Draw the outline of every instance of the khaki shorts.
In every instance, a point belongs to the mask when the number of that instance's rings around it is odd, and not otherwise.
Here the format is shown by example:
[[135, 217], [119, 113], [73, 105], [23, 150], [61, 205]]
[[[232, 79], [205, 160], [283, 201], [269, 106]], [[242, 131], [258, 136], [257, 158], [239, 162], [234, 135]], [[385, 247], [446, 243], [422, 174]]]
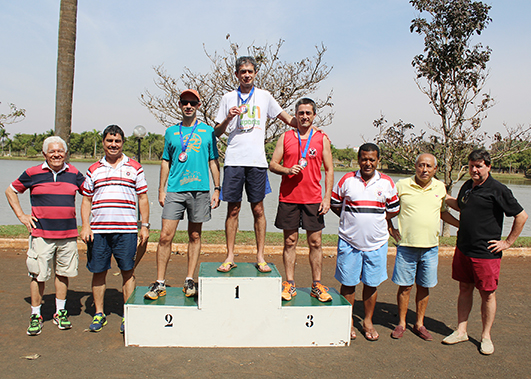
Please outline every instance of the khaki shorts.
[[77, 245], [77, 238], [55, 239], [48, 239], [40, 237], [32, 237], [30, 247], [28, 251], [27, 265], [30, 277], [34, 278], [39, 282], [44, 282], [50, 279], [53, 267], [55, 270], [55, 274], [60, 276], [71, 277], [77, 276], [78, 272], [78, 265], [79, 259]]

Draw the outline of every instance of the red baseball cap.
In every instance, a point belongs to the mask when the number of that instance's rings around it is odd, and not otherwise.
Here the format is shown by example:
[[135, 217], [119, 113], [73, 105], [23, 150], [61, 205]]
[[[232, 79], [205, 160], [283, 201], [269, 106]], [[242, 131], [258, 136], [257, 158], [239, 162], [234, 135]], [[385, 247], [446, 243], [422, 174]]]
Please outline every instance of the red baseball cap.
[[180, 97], [181, 99], [183, 95], [187, 93], [193, 94], [198, 100], [199, 101], [200, 101], [200, 97], [198, 92], [196, 90], [192, 89], [187, 89], [183, 91], [182, 91], [180, 95]]

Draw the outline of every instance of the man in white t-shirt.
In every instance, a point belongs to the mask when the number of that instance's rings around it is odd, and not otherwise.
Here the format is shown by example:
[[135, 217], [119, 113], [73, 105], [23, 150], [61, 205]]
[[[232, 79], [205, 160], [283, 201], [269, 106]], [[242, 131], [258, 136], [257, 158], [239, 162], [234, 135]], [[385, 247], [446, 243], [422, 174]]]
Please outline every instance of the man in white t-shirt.
[[227, 272], [236, 266], [234, 262], [234, 248], [244, 185], [254, 218], [254, 227], [257, 244], [257, 269], [261, 272], [270, 272], [271, 270], [264, 258], [266, 223], [263, 202], [266, 192], [267, 171], [268, 165], [265, 154], [264, 142], [267, 118], [277, 118], [293, 127], [297, 127], [297, 120], [283, 110], [269, 92], [254, 87], [254, 81], [257, 74], [257, 61], [252, 57], [239, 57], [236, 62], [236, 70], [235, 74], [240, 84], [237, 90], [232, 91], [224, 95], [221, 101], [216, 119], [215, 135], [219, 138], [223, 133], [228, 132], [227, 148], [225, 153], [224, 174], [222, 188], [222, 200], [228, 202], [226, 224], [227, 257], [217, 271]]

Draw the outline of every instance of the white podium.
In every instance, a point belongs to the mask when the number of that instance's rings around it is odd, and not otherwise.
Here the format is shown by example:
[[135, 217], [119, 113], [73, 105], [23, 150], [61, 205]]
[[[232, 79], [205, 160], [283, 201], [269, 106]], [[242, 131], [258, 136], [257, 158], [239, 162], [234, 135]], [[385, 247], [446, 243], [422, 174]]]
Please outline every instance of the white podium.
[[147, 291], [148, 287], [137, 287], [125, 305], [125, 346], [162, 347], [168, 346], [185, 347], [292, 347], [315, 346], [346, 346], [350, 344], [351, 306], [335, 289], [329, 289], [333, 299], [331, 302], [323, 303], [310, 296], [310, 288], [297, 288], [297, 295], [289, 302], [281, 301], [281, 276], [273, 264], [269, 264], [272, 269], [272, 273], [260, 273], [251, 263], [240, 263], [228, 273], [220, 273], [216, 269], [220, 264], [215, 262], [203, 262], [200, 267], [197, 298], [186, 298], [181, 287], [167, 287], [167, 295], [156, 300], [146, 300], [142, 297]]

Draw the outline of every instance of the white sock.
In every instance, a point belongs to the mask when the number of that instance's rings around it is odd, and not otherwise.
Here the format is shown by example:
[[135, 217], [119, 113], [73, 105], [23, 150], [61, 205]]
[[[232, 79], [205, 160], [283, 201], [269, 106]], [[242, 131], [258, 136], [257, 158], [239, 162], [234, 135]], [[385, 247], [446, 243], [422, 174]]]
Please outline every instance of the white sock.
[[165, 285], [165, 280], [157, 280], [157, 283], [164, 285]]
[[187, 277], [186, 276], [185, 281], [189, 280], [193, 280], [193, 278], [191, 277]]
[[35, 314], [39, 316], [41, 315], [41, 305], [37, 306], [38, 307], [31, 306], [32, 315]]
[[65, 309], [66, 298], [63, 300], [56, 298], [56, 313], [58, 313], [60, 309], [61, 310]]

